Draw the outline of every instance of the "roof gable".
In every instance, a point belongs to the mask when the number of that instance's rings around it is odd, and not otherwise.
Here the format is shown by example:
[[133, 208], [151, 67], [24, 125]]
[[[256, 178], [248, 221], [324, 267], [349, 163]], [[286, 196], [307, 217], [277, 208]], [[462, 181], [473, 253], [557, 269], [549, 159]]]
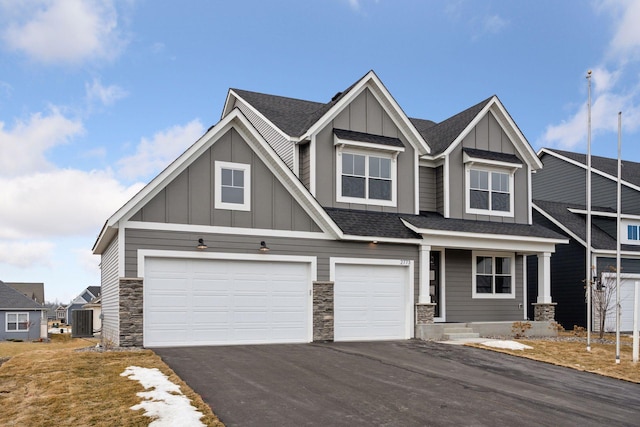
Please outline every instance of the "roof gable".
[[22, 293], [0, 281], [0, 310], [41, 310], [45, 307], [22, 294]]
[[31, 299], [36, 301], [41, 304], [45, 303], [44, 294], [44, 283], [27, 283], [23, 282], [13, 283], [5, 282], [5, 284], [15, 289], [24, 295]]

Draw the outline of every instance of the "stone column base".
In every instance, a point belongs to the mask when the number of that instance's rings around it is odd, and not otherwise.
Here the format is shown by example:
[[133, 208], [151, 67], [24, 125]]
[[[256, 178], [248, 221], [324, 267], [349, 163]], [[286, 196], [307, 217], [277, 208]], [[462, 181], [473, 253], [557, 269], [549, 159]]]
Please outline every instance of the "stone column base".
[[555, 321], [555, 307], [558, 303], [533, 303], [534, 309], [534, 321]]
[[313, 341], [333, 341], [334, 337], [334, 282], [313, 282]]
[[122, 347], [143, 347], [143, 278], [120, 278], [119, 283], [119, 306], [120, 328], [119, 345]]
[[434, 303], [419, 303], [415, 305], [416, 309], [416, 325], [426, 324], [430, 324], [434, 323], [435, 308], [436, 304]]

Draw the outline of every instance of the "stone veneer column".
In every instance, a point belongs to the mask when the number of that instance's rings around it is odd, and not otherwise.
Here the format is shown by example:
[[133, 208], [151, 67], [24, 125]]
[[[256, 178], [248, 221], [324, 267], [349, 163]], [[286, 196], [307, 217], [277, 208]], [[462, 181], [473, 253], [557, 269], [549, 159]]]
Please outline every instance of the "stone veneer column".
[[434, 322], [435, 309], [436, 303], [417, 303], [416, 306], [416, 325], [427, 324], [433, 324]]
[[531, 305], [535, 306], [534, 307], [534, 321], [555, 321], [555, 307], [558, 303], [535, 303]]
[[120, 347], [143, 347], [143, 278], [120, 278], [119, 285], [119, 301], [120, 323]]
[[334, 337], [334, 282], [313, 282], [313, 341], [333, 341]]

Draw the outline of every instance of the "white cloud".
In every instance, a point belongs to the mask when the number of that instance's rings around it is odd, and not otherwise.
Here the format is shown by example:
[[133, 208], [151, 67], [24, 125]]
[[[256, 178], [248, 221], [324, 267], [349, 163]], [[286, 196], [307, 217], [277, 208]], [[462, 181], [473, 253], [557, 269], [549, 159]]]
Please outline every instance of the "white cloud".
[[0, 203], [0, 238], [9, 239], [41, 238], [43, 236], [68, 236], [91, 232], [98, 232], [103, 222], [141, 188], [142, 184], [124, 186], [108, 171], [94, 171], [88, 172], [70, 169], [63, 169], [11, 178], [0, 178], [0, 188], [2, 188], [2, 203]]
[[85, 87], [87, 98], [90, 102], [99, 102], [105, 106], [112, 106], [115, 102], [128, 96], [128, 92], [116, 85], [104, 86], [99, 79], [94, 79], [91, 84], [85, 82]]
[[89, 59], [114, 59], [126, 44], [118, 28], [117, 12], [113, 0], [32, 0], [23, 2], [4, 2], [0, 4], [9, 21], [4, 25], [5, 29], [2, 33], [2, 38], [9, 49], [22, 52], [36, 61], [46, 63], [77, 63]]
[[605, 13], [611, 14], [617, 22], [615, 33], [611, 41], [612, 54], [625, 62], [627, 55], [633, 55], [637, 57], [640, 52], [640, 27], [637, 22], [640, 22], [640, 1], [637, 0], [625, 1], [604, 0], [596, 4], [596, 8]]
[[53, 243], [45, 241], [21, 242], [9, 242], [0, 240], [0, 264], [6, 264], [23, 269], [39, 265], [50, 266], [54, 247]]
[[57, 108], [53, 107], [51, 111], [46, 115], [39, 113], [32, 114], [28, 121], [17, 121], [13, 128], [5, 130], [4, 123], [0, 121], [0, 172], [0, 176], [8, 176], [23, 175], [32, 172], [52, 169], [54, 167], [45, 159], [45, 152], [52, 147], [69, 142], [71, 138], [84, 132], [82, 122], [65, 117]]
[[88, 273], [99, 275], [100, 274], [100, 270], [99, 266], [101, 261], [100, 257], [93, 254], [93, 252], [89, 249], [77, 249], [73, 251], [75, 253], [76, 257], [77, 264], [80, 266]]
[[144, 138], [140, 142], [134, 155], [121, 159], [118, 163], [118, 173], [127, 179], [147, 178], [161, 171], [201, 137], [204, 132], [204, 127], [199, 119], [195, 119], [183, 126], [177, 125], [169, 129], [156, 133], [151, 140]]
[[492, 15], [490, 16], [485, 16], [483, 19], [483, 29], [485, 33], [496, 34], [500, 32], [507, 26], [508, 26], [509, 22], [498, 15]]

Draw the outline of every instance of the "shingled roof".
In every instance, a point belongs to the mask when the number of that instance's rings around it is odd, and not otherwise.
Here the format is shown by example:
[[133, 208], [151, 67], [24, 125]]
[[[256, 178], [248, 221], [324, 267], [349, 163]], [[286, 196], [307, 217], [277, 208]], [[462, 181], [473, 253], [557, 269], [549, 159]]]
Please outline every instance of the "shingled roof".
[[381, 237], [407, 239], [420, 239], [421, 236], [408, 229], [402, 222], [398, 213], [390, 213], [354, 210], [335, 208], [324, 208], [332, 219], [346, 235], [362, 236]]
[[[534, 200], [534, 205], [575, 236], [582, 241], [586, 241], [586, 215], [572, 212], [570, 209], [583, 211], [587, 210], [585, 205], [563, 203], [538, 200]], [[616, 239], [601, 229], [594, 223], [592, 222], [591, 245], [594, 249], [607, 250], [616, 250]], [[626, 251], [636, 251], [640, 252], [640, 247], [632, 245], [621, 245], [621, 248]], [[593, 208], [592, 211], [596, 211], [610, 212], [611, 210], [607, 208]]]
[[45, 308], [42, 305], [27, 297], [20, 292], [0, 281], [0, 310], [41, 310]]
[[[618, 172], [617, 159], [595, 156], [591, 156], [591, 162], [592, 168], [612, 176], [616, 177]], [[636, 186], [640, 186], [640, 163], [630, 161], [622, 160], [622, 165], [621, 172], [623, 180]], [[554, 149], [545, 149], [586, 166], [587, 164], [587, 158], [586, 154], [577, 153]]]

